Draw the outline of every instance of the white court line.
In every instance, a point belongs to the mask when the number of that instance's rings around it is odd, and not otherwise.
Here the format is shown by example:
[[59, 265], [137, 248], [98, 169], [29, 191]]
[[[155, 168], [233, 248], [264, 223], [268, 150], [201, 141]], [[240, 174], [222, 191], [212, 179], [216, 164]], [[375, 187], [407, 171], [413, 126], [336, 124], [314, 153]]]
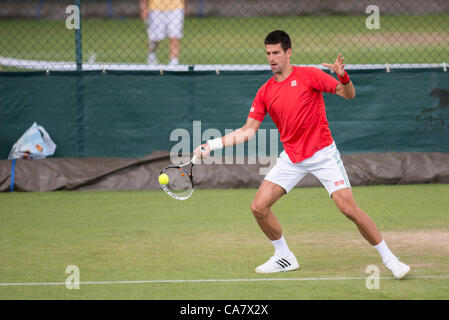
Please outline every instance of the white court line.
[[[117, 284], [144, 284], [167, 283], [195, 283], [218, 282], [251, 282], [274, 281], [333, 281], [356, 280], [366, 280], [368, 277], [318, 277], [314, 278], [265, 278], [257, 279], [259, 278], [249, 279], [192, 279], [170, 280], [152, 280], [130, 281], [95, 281], [79, 282], [78, 285], [94, 285]], [[37, 282], [31, 283], [0, 283], [0, 286], [37, 286], [60, 285], [66, 285], [66, 282]], [[444, 275], [440, 276], [411, 276], [405, 278], [407, 279], [449, 279], [449, 275]], [[379, 279], [394, 279], [394, 277], [379, 277]]]

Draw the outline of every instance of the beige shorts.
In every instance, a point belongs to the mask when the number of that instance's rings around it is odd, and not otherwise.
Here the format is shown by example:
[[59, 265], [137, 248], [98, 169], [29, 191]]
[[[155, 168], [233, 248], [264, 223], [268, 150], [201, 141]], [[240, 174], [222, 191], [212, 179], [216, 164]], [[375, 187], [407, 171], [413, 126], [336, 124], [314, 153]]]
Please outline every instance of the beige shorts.
[[150, 41], [156, 41], [156, 42], [164, 40], [166, 37], [173, 38], [182, 38], [183, 34], [184, 10], [182, 9], [176, 9], [178, 10], [164, 11], [159, 11], [155, 10], [149, 12], [147, 23], [147, 33]]
[[351, 188], [350, 183], [335, 143], [316, 152], [313, 156], [298, 163], [291, 162], [285, 151], [281, 152], [276, 164], [269, 172], [266, 176], [265, 179], [278, 185], [285, 189], [286, 193], [290, 192], [307, 173], [313, 174], [324, 186], [327, 190], [330, 196], [336, 191], [343, 188]]

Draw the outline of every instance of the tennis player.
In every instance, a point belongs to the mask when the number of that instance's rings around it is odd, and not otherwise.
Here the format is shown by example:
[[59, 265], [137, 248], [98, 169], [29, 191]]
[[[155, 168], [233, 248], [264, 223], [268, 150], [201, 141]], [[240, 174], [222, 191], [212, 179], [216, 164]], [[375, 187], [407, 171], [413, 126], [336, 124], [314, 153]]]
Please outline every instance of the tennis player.
[[245, 125], [229, 134], [209, 141], [202, 145], [207, 151], [201, 152], [199, 147], [193, 151], [199, 157], [207, 157], [211, 151], [245, 142], [253, 137], [268, 112], [279, 131], [284, 150], [279, 156], [276, 164], [265, 177], [258, 190], [251, 206], [251, 210], [259, 226], [274, 246], [274, 256], [254, 270], [258, 273], [271, 273], [298, 269], [299, 265], [295, 255], [291, 252], [283, 235], [281, 225], [271, 210], [272, 205], [280, 198], [294, 188], [307, 173], [312, 173], [324, 186], [340, 211], [355, 224], [361, 234], [379, 253], [385, 266], [399, 279], [403, 278], [411, 268], [402, 262], [391, 252], [372, 219], [356, 204], [351, 190], [351, 186], [336, 145], [332, 137], [326, 115], [322, 92], [336, 94], [346, 99], [355, 98], [355, 89], [345, 69], [344, 58], [339, 54], [333, 64], [322, 63], [337, 74], [339, 81], [318, 68], [292, 66], [290, 60], [292, 52], [290, 37], [283, 31], [277, 30], [268, 34], [265, 40], [265, 48], [268, 61], [274, 74], [258, 91], [252, 105]]

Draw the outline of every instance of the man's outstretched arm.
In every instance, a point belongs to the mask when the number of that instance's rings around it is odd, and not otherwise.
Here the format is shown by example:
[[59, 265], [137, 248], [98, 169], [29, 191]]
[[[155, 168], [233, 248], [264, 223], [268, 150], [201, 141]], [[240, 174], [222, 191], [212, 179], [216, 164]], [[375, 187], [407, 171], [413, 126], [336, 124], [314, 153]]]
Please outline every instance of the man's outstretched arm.
[[[245, 125], [238, 129], [222, 137], [210, 140], [206, 143], [199, 146], [194, 150], [194, 154], [196, 155], [197, 159], [203, 158], [208, 156], [211, 151], [223, 148], [229, 146], [233, 146], [247, 141], [253, 138], [256, 132], [260, 126], [261, 122], [252, 118], [248, 117]], [[200, 151], [202, 146], [206, 151]]]
[[351, 99], [355, 98], [355, 89], [352, 83], [352, 81], [351, 81], [345, 85], [338, 83], [336, 89], [336, 94], [341, 96], [346, 99]]

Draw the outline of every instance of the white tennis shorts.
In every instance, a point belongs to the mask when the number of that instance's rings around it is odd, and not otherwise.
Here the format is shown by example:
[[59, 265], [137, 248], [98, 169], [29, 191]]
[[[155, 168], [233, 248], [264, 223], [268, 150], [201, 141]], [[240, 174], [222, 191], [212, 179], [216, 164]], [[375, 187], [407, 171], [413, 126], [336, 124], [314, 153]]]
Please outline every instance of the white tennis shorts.
[[156, 41], [156, 42], [164, 40], [166, 37], [173, 38], [182, 38], [183, 34], [184, 9], [175, 9], [177, 10], [165, 11], [161, 11], [155, 10], [149, 12], [147, 23], [147, 33], [150, 41]]
[[278, 185], [285, 189], [286, 193], [290, 192], [307, 173], [313, 174], [324, 186], [327, 190], [330, 196], [336, 191], [343, 188], [351, 188], [350, 183], [335, 143], [332, 144], [318, 151], [311, 157], [295, 164], [289, 158], [285, 151], [281, 152], [275, 166], [270, 170], [265, 179]]

